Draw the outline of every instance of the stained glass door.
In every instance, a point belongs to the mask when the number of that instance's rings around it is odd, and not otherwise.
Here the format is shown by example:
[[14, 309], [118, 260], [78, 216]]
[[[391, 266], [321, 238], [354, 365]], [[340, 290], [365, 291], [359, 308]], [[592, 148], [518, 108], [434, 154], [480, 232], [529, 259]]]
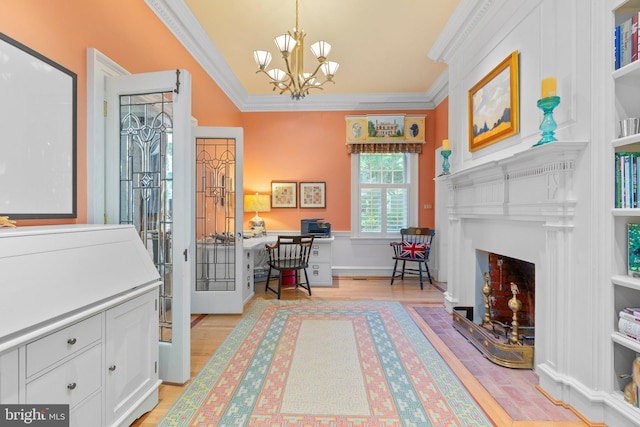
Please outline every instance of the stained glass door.
[[243, 213], [242, 180], [241, 174], [243, 133], [241, 128], [196, 127], [193, 131], [193, 142], [196, 148], [195, 171], [195, 184], [196, 204], [194, 220], [195, 226], [196, 251], [195, 256], [196, 263], [195, 280], [192, 284], [191, 297], [191, 313], [242, 313], [243, 307], [242, 276], [243, 268], [242, 217]]
[[159, 362], [160, 378], [167, 382], [183, 383], [190, 378], [190, 310], [189, 291], [194, 269], [193, 216], [194, 197], [192, 169], [194, 162], [194, 152], [190, 137], [191, 101], [190, 76], [185, 70], [107, 78], [107, 129], [105, 202], [107, 223], [129, 224], [134, 226], [159, 272], [162, 282], [159, 298]]

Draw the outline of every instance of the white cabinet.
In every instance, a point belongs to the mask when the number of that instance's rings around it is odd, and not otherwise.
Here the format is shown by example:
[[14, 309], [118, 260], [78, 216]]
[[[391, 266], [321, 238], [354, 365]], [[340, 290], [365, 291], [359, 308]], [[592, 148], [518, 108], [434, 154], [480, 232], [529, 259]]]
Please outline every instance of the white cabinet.
[[0, 230], [0, 269], [3, 281], [3, 297], [0, 301], [0, 404], [68, 404], [70, 426], [126, 426], [158, 403], [158, 298], [159, 276], [133, 226], [57, 226], [52, 227], [26, 227], [22, 230]]
[[144, 398], [147, 392], [157, 386], [158, 378], [157, 365], [158, 357], [157, 292], [150, 292], [135, 299], [128, 301], [106, 311], [105, 356], [105, 364], [106, 424], [111, 425], [115, 423], [120, 424], [121, 419], [134, 404]]
[[313, 286], [332, 286], [332, 243], [334, 239], [333, 237], [329, 238], [318, 238], [314, 239], [309, 260], [309, 266], [308, 271], [310, 283]]

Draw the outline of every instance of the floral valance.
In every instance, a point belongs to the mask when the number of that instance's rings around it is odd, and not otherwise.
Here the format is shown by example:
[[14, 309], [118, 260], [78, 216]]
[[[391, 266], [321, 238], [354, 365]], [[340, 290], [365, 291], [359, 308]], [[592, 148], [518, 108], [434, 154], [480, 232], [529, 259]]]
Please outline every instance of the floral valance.
[[421, 154], [424, 142], [413, 143], [405, 142], [393, 142], [387, 143], [383, 142], [381, 143], [347, 143], [347, 150], [349, 154], [370, 153], [414, 153]]
[[383, 153], [396, 152], [421, 153], [425, 138], [425, 116], [391, 115], [369, 115], [365, 116], [346, 116], [346, 145], [349, 153]]

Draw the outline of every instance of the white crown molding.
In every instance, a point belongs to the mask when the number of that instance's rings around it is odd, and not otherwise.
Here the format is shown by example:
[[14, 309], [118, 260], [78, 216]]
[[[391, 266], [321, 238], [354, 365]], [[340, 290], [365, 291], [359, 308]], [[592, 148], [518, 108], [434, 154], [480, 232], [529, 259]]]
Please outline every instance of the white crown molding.
[[459, 4], [438, 37], [427, 55], [427, 57], [435, 61], [449, 63], [452, 57], [459, 48], [466, 40], [470, 32], [474, 29], [496, 0], [461, 0]]
[[236, 106], [240, 107], [247, 98], [247, 93], [203, 28], [185, 3], [180, 0], [145, 0], [145, 2], [186, 49], [211, 77]]
[[426, 94], [426, 98], [432, 100], [434, 106], [439, 105], [444, 99], [448, 97], [448, 90], [449, 74], [447, 68], [438, 78], [432, 85], [429, 89]]
[[431, 92], [441, 97], [442, 87], [435, 92], [430, 89], [427, 93], [393, 93], [355, 94], [313, 94], [300, 101], [294, 101], [285, 95], [249, 95], [244, 88], [184, 1], [180, 0], [145, 0], [145, 2], [237, 107], [242, 112], [303, 111], [380, 110], [415, 110], [434, 109], [436, 104], [430, 97]]
[[435, 104], [427, 98], [426, 94], [422, 93], [376, 93], [374, 94], [312, 94], [299, 101], [292, 100], [288, 95], [249, 95], [247, 101], [241, 111], [261, 112], [276, 111], [337, 111], [352, 110], [356, 111], [377, 110], [425, 110], [435, 108]]

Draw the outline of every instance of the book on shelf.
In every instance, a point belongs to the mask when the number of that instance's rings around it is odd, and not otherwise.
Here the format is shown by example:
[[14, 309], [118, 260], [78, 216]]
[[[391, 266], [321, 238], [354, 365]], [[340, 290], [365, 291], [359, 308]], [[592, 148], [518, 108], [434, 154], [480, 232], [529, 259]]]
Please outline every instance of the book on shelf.
[[632, 152], [615, 152], [615, 180], [615, 208], [635, 208], [640, 207], [640, 174], [638, 174], [640, 159], [640, 153]]
[[638, 57], [638, 15], [637, 13], [632, 16], [631, 21], [631, 62], [637, 61]]
[[640, 323], [640, 313], [639, 311], [637, 315], [635, 311], [629, 311], [634, 309], [624, 309], [619, 312], [619, 318], [623, 318], [634, 322]]
[[628, 275], [634, 277], [640, 277], [640, 224], [636, 223], [631, 223], [627, 225], [628, 233], [627, 231], [628, 249]]
[[631, 19], [626, 19], [621, 25], [621, 68], [631, 63]]
[[640, 322], [639, 322], [622, 317], [619, 317], [618, 322], [618, 330], [621, 334], [625, 335], [630, 338], [640, 341]]
[[614, 65], [615, 69], [619, 69], [620, 67], [620, 36], [621, 38], [620, 30], [621, 30], [620, 26], [616, 26], [614, 30], [614, 61], [615, 61]]

